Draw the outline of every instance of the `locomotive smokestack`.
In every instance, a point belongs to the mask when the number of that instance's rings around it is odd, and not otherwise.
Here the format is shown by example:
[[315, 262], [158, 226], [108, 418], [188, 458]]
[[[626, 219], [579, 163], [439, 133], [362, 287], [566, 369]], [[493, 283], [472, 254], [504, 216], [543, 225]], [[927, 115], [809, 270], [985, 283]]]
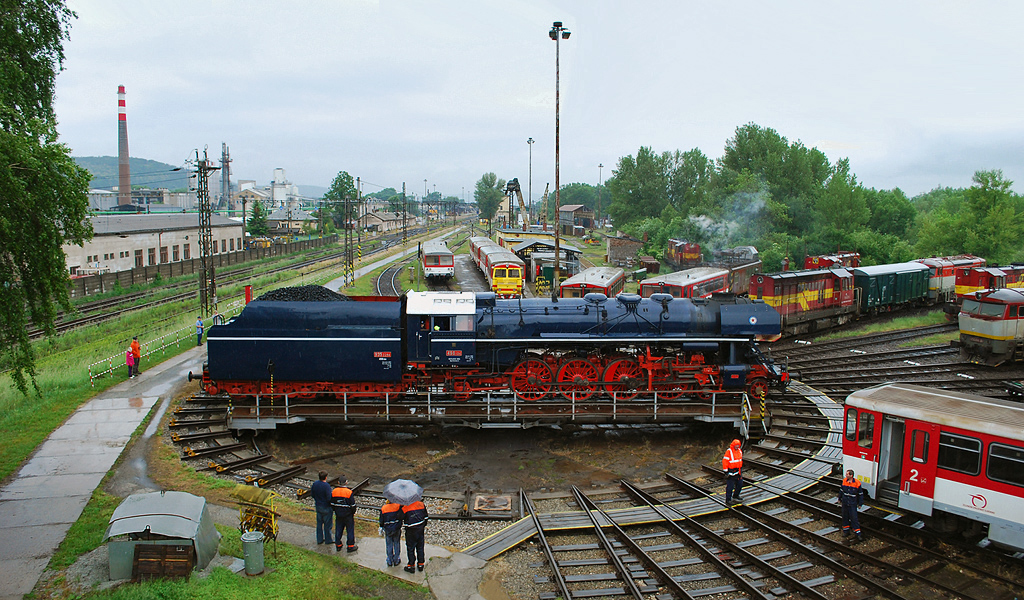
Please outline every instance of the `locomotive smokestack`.
[[118, 169], [119, 173], [118, 194], [118, 205], [131, 204], [131, 197], [130, 193], [131, 185], [128, 142], [126, 114], [125, 87], [121, 84], [118, 88]]

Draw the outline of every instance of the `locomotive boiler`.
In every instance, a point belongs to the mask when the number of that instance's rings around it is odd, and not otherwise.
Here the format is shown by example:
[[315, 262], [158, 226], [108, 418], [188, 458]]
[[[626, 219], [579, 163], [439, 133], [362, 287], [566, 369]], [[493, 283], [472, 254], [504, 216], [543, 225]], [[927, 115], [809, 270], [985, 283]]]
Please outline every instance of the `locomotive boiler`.
[[780, 334], [780, 315], [767, 304], [742, 298], [677, 299], [663, 293], [645, 299], [631, 293], [611, 298], [595, 293], [579, 299], [499, 299], [492, 293], [444, 292], [410, 292], [401, 297], [366, 297], [334, 302], [254, 301], [229, 322], [211, 327], [208, 336], [208, 363], [204, 366], [203, 387], [209, 393], [244, 397], [286, 395], [293, 399], [390, 398], [424, 394], [464, 401], [482, 394], [505, 393], [530, 402], [558, 396], [575, 400], [608, 397], [626, 401], [639, 395], [669, 400], [689, 396], [705, 398], [717, 392], [744, 391], [760, 398], [770, 386], [786, 385], [789, 375], [760, 351], [756, 341], [777, 339]]

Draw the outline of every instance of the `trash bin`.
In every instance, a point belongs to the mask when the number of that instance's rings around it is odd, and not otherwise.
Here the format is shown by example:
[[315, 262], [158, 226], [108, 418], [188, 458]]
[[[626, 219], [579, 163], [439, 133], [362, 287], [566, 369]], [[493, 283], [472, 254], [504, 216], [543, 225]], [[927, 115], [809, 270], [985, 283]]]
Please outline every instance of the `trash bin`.
[[244, 564], [246, 575], [256, 575], [261, 574], [264, 570], [264, 533], [256, 531], [247, 531], [240, 536], [244, 558]]

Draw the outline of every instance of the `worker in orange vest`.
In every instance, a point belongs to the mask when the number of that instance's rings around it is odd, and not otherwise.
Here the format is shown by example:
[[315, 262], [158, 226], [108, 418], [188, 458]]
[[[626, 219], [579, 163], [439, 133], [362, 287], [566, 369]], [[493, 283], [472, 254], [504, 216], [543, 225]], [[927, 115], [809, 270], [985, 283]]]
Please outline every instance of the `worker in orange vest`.
[[742, 461], [741, 440], [734, 439], [725, 453], [722, 462], [722, 468], [726, 476], [726, 504], [731, 505], [734, 498], [737, 502], [741, 501], [740, 494], [742, 486], [742, 477], [741, 473], [742, 465]]
[[842, 537], [848, 537], [852, 529], [857, 541], [862, 541], [862, 532], [859, 522], [858, 509], [863, 503], [864, 491], [859, 480], [855, 478], [854, 470], [847, 470], [839, 492], [839, 500], [842, 510]]
[[339, 476], [338, 480], [339, 486], [332, 489], [331, 505], [334, 510], [336, 523], [335, 534], [336, 551], [340, 552], [344, 544], [342, 537], [347, 533], [347, 553], [355, 552], [359, 547], [355, 544], [354, 525], [354, 519], [356, 508], [352, 490], [346, 486], [347, 481], [344, 476]]

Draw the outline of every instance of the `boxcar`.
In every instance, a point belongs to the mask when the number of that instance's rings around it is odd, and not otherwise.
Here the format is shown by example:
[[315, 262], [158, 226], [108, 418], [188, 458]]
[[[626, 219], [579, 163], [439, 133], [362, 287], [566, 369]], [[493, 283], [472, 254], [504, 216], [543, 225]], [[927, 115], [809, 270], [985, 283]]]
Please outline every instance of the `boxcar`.
[[923, 304], [927, 299], [930, 267], [917, 262], [909, 262], [856, 268], [852, 269], [855, 287], [860, 288], [860, 313], [874, 313], [887, 311], [911, 304]]
[[623, 269], [608, 267], [595, 267], [584, 270], [580, 273], [569, 278], [559, 285], [559, 296], [565, 298], [581, 298], [590, 293], [601, 293], [611, 298], [623, 291], [626, 279]]
[[957, 255], [959, 256], [935, 257], [915, 260], [929, 267], [928, 302], [933, 304], [953, 301], [956, 287], [955, 272], [956, 268], [977, 267], [982, 267], [986, 265], [985, 259], [970, 255]]
[[976, 292], [973, 296], [965, 296], [958, 317], [962, 358], [974, 363], [996, 366], [1008, 361], [1024, 360], [1024, 290], [1016, 289], [998, 289], [984, 292]]
[[445, 241], [441, 240], [430, 240], [423, 243], [420, 252], [424, 276], [431, 279], [447, 280], [454, 276], [454, 256], [451, 250], [449, 250]]
[[642, 297], [647, 298], [656, 293], [666, 293], [676, 298], [708, 298], [714, 293], [720, 293], [729, 292], [729, 273], [727, 269], [707, 267], [697, 267], [681, 271], [657, 276], [645, 279], [639, 284], [639, 292]]
[[804, 333], [845, 323], [854, 318], [858, 308], [855, 298], [854, 277], [850, 271], [842, 268], [782, 272], [771, 274], [755, 274], [749, 278], [750, 298], [761, 300], [781, 313], [783, 332], [790, 335]]
[[1019, 403], [906, 384], [888, 384], [854, 392], [846, 400], [843, 442], [843, 470], [852, 469], [866, 491], [879, 502], [929, 517], [932, 523], [946, 529], [987, 530], [988, 539], [997, 545], [1018, 550], [1024, 548], [1024, 407]]

